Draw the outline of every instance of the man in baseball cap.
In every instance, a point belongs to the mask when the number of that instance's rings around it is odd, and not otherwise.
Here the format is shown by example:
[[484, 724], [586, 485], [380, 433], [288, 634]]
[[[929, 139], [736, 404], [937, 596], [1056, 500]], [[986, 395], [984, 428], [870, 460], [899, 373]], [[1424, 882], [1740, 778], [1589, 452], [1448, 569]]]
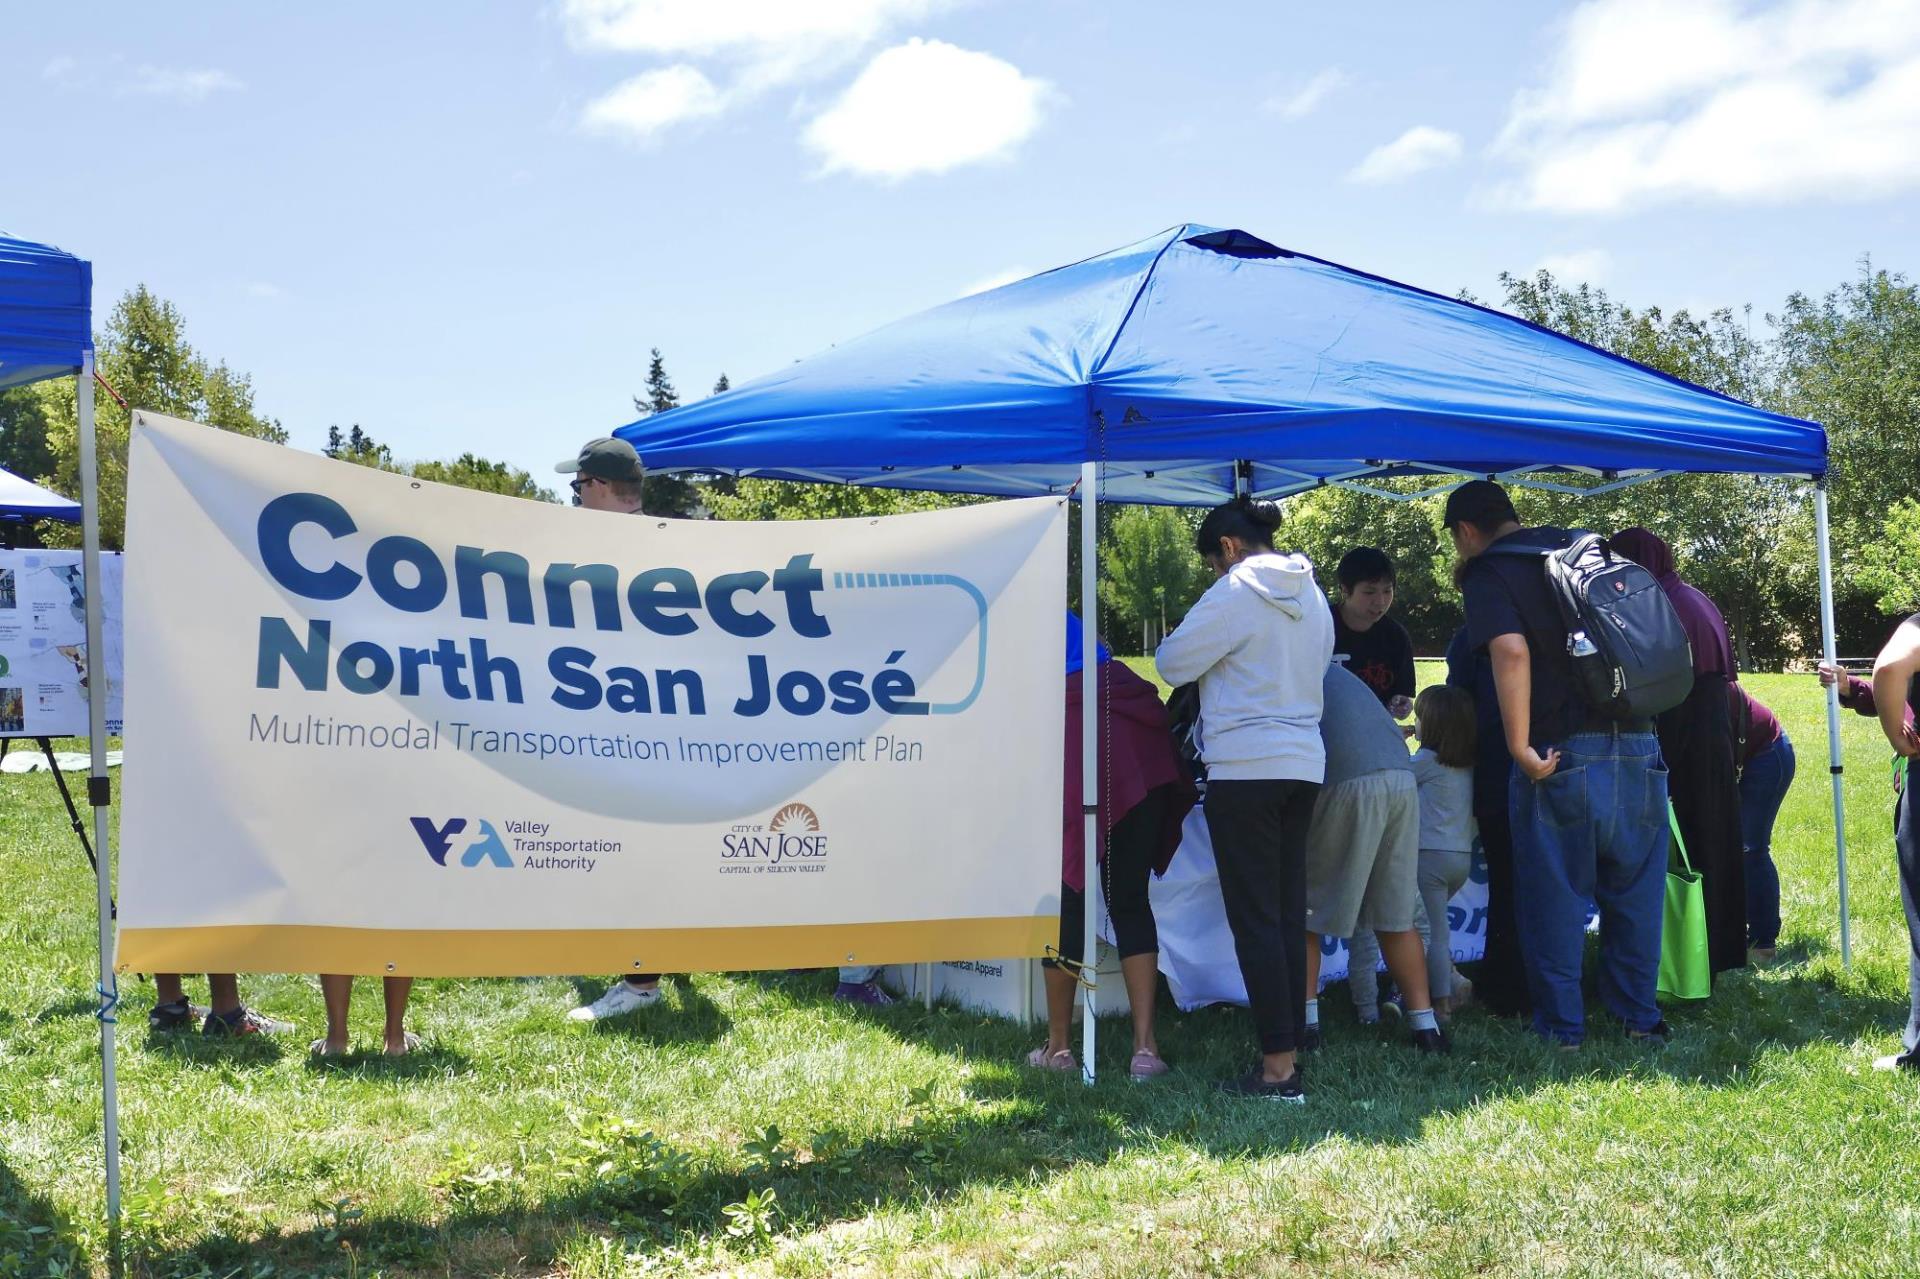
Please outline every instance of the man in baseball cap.
[[[642, 513], [644, 468], [636, 450], [628, 442], [603, 436], [584, 443], [576, 458], [560, 462], [555, 468], [558, 473], [575, 475], [570, 484], [576, 505], [584, 509], [622, 513]], [[570, 1010], [569, 1017], [577, 1021], [597, 1021], [655, 1005], [661, 1000], [658, 972], [631, 973], [613, 982], [603, 995], [591, 1003]]]
[[640, 514], [645, 473], [640, 457], [631, 444], [611, 437], [601, 437], [589, 441], [581, 447], [577, 457], [558, 463], [556, 473], [576, 475], [570, 484], [576, 505], [587, 509]]
[[[1503, 528], [1509, 523], [1517, 525], [1519, 520], [1511, 499], [1503, 487], [1489, 480], [1472, 480], [1457, 487], [1449, 495], [1444, 509], [1443, 525], [1450, 533], [1461, 524], [1490, 531]], [[1480, 547], [1476, 544], [1475, 555]]]

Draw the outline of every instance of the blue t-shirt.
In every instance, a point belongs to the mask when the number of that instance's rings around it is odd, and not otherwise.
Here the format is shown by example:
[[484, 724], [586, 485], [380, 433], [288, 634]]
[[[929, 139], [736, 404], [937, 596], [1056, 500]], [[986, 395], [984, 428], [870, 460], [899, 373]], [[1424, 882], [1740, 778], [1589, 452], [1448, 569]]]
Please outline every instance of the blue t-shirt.
[[1323, 683], [1323, 711], [1320, 730], [1326, 753], [1325, 785], [1329, 786], [1372, 773], [1395, 770], [1414, 771], [1403, 732], [1368, 686], [1340, 665], [1329, 665]]

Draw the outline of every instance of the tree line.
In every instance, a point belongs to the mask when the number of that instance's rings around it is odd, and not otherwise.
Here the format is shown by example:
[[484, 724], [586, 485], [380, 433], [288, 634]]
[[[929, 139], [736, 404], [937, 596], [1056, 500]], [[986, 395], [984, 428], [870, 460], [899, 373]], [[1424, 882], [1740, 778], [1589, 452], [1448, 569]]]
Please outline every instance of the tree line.
[[[1887, 616], [1920, 607], [1920, 288], [1864, 260], [1856, 276], [1817, 298], [1794, 292], [1776, 313], [1721, 309], [1702, 316], [1629, 306], [1588, 285], [1569, 285], [1546, 273], [1500, 276], [1500, 308], [1540, 325], [1770, 410], [1821, 422], [1829, 431], [1836, 610], [1843, 653], [1861, 653], [1877, 645]], [[1592, 498], [1516, 489], [1515, 502], [1526, 521], [1612, 530], [1641, 523], [1672, 543], [1684, 574], [1722, 605], [1743, 666], [1773, 666], [1809, 656], [1818, 644], [1818, 592], [1811, 488], [1803, 482], [1741, 476], [1673, 476]], [[1311, 557], [1330, 587], [1334, 564], [1353, 545], [1377, 545], [1396, 560], [1400, 585], [1396, 611], [1422, 652], [1438, 652], [1461, 619], [1436, 498], [1394, 501], [1334, 485], [1285, 500], [1279, 540]], [[251, 379], [193, 349], [177, 308], [140, 286], [118, 301], [96, 343], [102, 377], [129, 403], [284, 445], [289, 432], [255, 406]], [[1208, 585], [1191, 547], [1198, 512], [1175, 507], [1115, 507], [1100, 528], [1103, 631], [1122, 652], [1150, 647]], [[744, 519], [855, 517], [929, 509], [980, 499], [850, 486], [649, 474], [645, 507], [659, 514]], [[72, 381], [63, 379], [0, 393], [0, 466], [68, 494], [78, 493], [78, 436]], [[557, 495], [523, 470], [466, 452], [453, 459], [405, 460], [359, 425], [329, 427], [322, 451], [331, 457], [431, 480], [544, 502]], [[97, 396], [103, 544], [122, 545], [128, 412], [109, 396]], [[633, 408], [643, 416], [682, 403], [659, 349], [653, 348]], [[74, 544], [78, 529], [49, 522], [36, 531], [50, 545]], [[1374, 486], [1415, 493], [1430, 481], [1378, 481]]]

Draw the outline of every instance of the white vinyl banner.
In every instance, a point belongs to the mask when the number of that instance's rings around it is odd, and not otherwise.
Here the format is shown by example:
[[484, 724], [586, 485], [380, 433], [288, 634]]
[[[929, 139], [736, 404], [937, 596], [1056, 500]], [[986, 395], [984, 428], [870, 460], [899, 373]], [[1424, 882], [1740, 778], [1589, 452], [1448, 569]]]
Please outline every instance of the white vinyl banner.
[[971, 954], [1038, 955], [1057, 934], [1062, 786], [1065, 502], [1047, 497], [888, 518], [776, 523], [689, 521], [573, 509], [424, 483], [140, 412], [131, 442], [126, 613], [130, 739], [124, 780], [119, 967], [139, 971], [313, 971], [410, 976], [709, 970], [919, 961]]

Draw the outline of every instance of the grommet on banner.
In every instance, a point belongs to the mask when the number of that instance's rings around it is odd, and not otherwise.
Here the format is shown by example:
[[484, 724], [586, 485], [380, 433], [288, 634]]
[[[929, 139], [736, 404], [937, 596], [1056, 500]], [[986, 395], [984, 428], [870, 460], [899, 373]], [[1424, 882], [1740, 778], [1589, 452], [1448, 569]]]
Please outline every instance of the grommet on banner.
[[393, 962], [386, 963], [386, 971], [390, 973], [397, 971], [397, 964]]

